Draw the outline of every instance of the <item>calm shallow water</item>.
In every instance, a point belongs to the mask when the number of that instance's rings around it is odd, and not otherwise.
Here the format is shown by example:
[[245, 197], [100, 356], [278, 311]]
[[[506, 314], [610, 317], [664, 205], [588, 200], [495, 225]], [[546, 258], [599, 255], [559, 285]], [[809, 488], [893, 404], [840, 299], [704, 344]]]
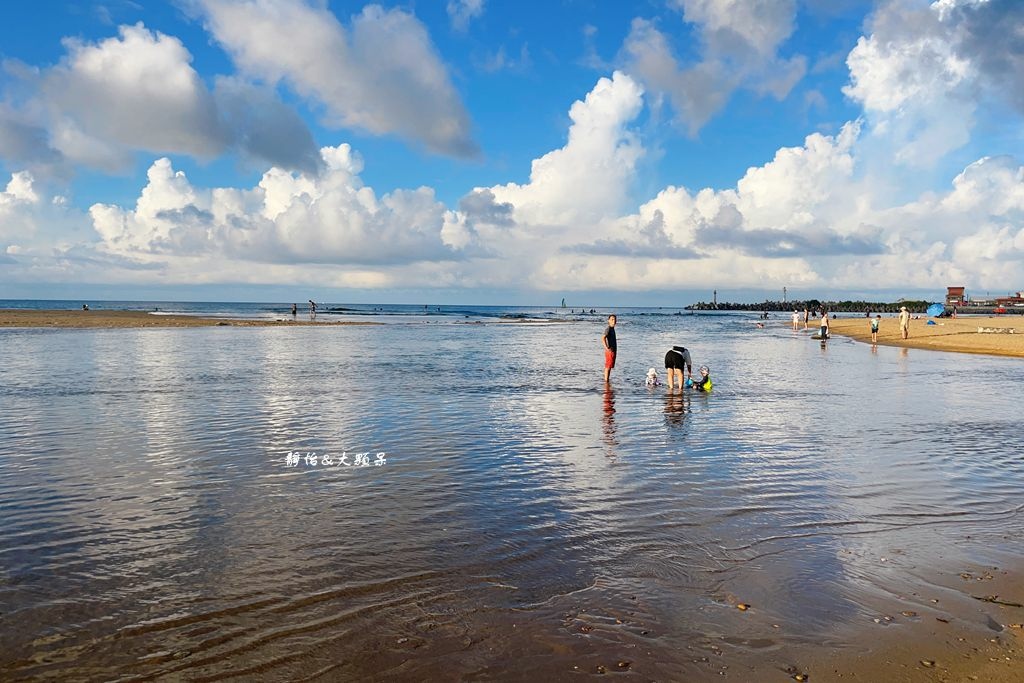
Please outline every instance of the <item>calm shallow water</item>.
[[[1024, 436], [1018, 426], [1024, 362], [880, 347], [836, 339], [825, 348], [778, 324], [760, 331], [744, 316], [646, 316], [619, 321], [620, 359], [609, 391], [600, 383], [602, 323], [391, 325], [369, 327], [100, 330], [0, 330], [0, 519], [0, 678], [213, 680], [254, 676], [268, 680], [555, 678], [623, 660], [639, 678], [711, 677], [725, 660], [760, 663], [798, 646], [851, 647], [887, 602], [899, 598], [926, 613], [931, 595], [949, 596], [935, 575], [979, 566], [995, 556], [1024, 556]], [[642, 386], [647, 367], [661, 367], [665, 349], [681, 342], [713, 370], [714, 393], [681, 395]], [[343, 454], [370, 453], [367, 467], [325, 466], [319, 458]], [[288, 452], [317, 453], [318, 464], [287, 465]]]

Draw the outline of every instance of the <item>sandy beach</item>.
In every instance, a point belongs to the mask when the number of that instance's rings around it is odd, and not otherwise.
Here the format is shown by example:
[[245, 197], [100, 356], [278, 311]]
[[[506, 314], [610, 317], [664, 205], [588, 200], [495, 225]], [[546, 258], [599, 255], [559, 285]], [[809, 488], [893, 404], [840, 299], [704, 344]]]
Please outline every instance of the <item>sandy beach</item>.
[[[1024, 317], [976, 317], [952, 319], [934, 319], [935, 325], [929, 325], [930, 317], [910, 320], [909, 339], [903, 340], [900, 334], [898, 319], [894, 317], [882, 317], [877, 343], [881, 345], [944, 351], [1020, 357], [1024, 357]], [[832, 334], [839, 334], [871, 344], [870, 323], [867, 318], [840, 318], [829, 321]], [[979, 332], [979, 328], [986, 330], [1006, 330], [1013, 329], [1015, 333], [999, 332]], [[816, 320], [811, 328], [817, 329]]]
[[37, 310], [1, 309], [0, 314], [0, 327], [50, 327], [73, 328], [114, 328], [230, 326], [261, 327], [291, 325], [370, 325], [379, 323], [356, 321], [333, 321], [327, 322], [311, 321], [306, 317], [300, 316], [296, 319], [286, 317], [275, 319], [243, 319], [167, 314], [153, 314], [144, 311], [68, 310]]

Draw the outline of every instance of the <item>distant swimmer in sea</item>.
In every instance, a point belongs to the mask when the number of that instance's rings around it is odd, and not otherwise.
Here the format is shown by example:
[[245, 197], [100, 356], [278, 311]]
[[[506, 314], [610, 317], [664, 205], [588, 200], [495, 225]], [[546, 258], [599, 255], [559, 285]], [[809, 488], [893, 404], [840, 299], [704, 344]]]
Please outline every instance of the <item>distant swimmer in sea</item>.
[[764, 329], [765, 327], [764, 323], [758, 322], [757, 321], [756, 326], [759, 329]]
[[90, 310], [88, 304], [83, 304], [82, 306], [82, 310], [84, 311], [88, 311]]
[[709, 392], [712, 388], [712, 381], [710, 375], [710, 369], [706, 366], [701, 366], [699, 370], [701, 377], [699, 380], [693, 381], [690, 383], [692, 388], [699, 391]]
[[655, 368], [651, 367], [648, 371], [646, 377], [646, 386], [659, 386], [660, 382]]
[[604, 379], [607, 384], [610, 379], [610, 374], [615, 365], [617, 346], [615, 327], [617, 318], [614, 314], [608, 316], [608, 325], [602, 337], [602, 341], [605, 351]]
[[686, 368], [687, 377], [692, 377], [692, 361], [689, 350], [681, 346], [674, 346], [666, 353], [664, 362], [666, 370], [668, 388], [672, 389], [675, 385], [678, 378], [678, 387], [683, 388], [683, 368]]

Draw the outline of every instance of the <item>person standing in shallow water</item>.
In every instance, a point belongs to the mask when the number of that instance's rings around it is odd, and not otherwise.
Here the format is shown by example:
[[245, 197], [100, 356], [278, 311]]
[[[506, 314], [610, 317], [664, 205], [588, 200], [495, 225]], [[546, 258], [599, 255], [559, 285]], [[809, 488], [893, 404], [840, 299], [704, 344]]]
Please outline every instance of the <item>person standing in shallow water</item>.
[[617, 349], [616, 334], [615, 332], [616, 318], [615, 314], [608, 317], [608, 325], [602, 337], [602, 341], [605, 351], [605, 360], [604, 379], [606, 383], [610, 381], [610, 374], [615, 365]]

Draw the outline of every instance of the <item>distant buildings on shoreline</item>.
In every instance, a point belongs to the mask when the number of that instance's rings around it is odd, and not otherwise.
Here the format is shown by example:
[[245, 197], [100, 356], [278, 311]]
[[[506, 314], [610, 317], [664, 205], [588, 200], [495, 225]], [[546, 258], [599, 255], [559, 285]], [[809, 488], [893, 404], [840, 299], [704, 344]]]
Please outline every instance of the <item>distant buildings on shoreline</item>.
[[[712, 302], [698, 302], [685, 307], [685, 310], [696, 311], [720, 310], [727, 311], [755, 311], [790, 312], [794, 310], [801, 311], [805, 308], [813, 312], [823, 309], [833, 312], [852, 312], [861, 313], [867, 312], [896, 313], [904, 305], [913, 313], [924, 313], [932, 301], [900, 300], [893, 302], [845, 301], [823, 301], [818, 299], [782, 301], [769, 301], [749, 303], [719, 302], [715, 289]], [[969, 297], [965, 286], [949, 286], [943, 303], [949, 313], [955, 310], [966, 313], [1024, 313], [1024, 291], [1020, 291], [1000, 297]]]
[[1024, 308], [1024, 291], [1020, 291], [1001, 297], [969, 297], [965, 287], [961, 286], [948, 287], [945, 302], [946, 307], [953, 307], [969, 309], [974, 308]]

